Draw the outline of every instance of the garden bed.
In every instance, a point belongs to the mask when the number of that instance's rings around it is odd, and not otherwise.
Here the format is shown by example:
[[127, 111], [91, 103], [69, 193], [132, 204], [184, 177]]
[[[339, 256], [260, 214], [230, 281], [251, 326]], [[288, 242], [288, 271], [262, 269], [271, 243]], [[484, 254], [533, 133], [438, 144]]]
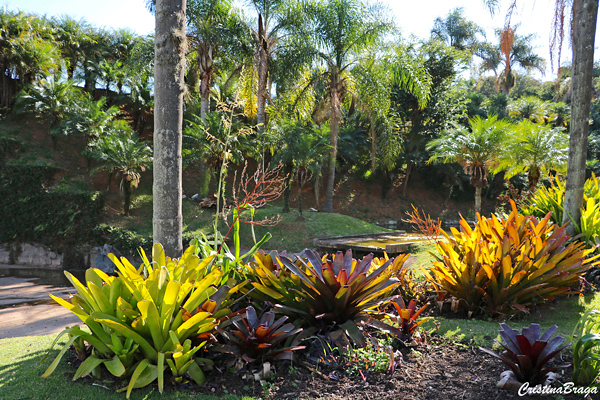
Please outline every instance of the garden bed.
[[[302, 361], [292, 364], [286, 361], [275, 364], [273, 379], [261, 383], [252, 379], [244, 380], [243, 375], [253, 375], [247, 372], [236, 373], [223, 367], [223, 373], [215, 371], [206, 375], [207, 381], [203, 386], [189, 385], [180, 385], [178, 389], [166, 388], [165, 395], [174, 390], [189, 394], [195, 393], [223, 397], [228, 395], [280, 399], [393, 399], [414, 400], [437, 399], [459, 399], [484, 400], [529, 398], [543, 400], [556, 400], [555, 396], [534, 395], [521, 397], [516, 393], [496, 388], [500, 373], [505, 369], [499, 361], [481, 352], [477, 347], [460, 343], [452, 343], [438, 337], [414, 350], [406, 348], [401, 351], [402, 357], [396, 364], [394, 373], [376, 373], [363, 369], [361, 373], [344, 365], [336, 367], [312, 363], [301, 357]], [[570, 380], [572, 368], [559, 372], [563, 383]], [[583, 395], [564, 395], [565, 400], [584, 399]], [[556, 361], [563, 364], [571, 362], [571, 355], [563, 355], [562, 359]], [[88, 384], [96, 382], [91, 378], [82, 379]], [[108, 382], [104, 379], [102, 385]]]

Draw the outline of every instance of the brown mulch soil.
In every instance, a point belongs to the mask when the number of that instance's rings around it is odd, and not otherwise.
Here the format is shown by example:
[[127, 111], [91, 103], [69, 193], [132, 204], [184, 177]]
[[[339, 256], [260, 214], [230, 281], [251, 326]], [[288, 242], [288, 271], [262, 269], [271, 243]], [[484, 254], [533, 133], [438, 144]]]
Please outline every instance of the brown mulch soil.
[[[262, 384], [251, 379], [243, 380], [242, 375], [251, 376], [253, 374], [226, 372], [222, 374], [215, 372], [207, 374], [207, 383], [200, 388], [189, 388], [202, 393], [222, 396], [227, 394], [246, 395], [277, 399], [402, 399], [406, 400], [437, 399], [483, 399], [487, 400], [528, 398], [543, 399], [553, 399], [557, 397], [536, 395], [520, 397], [515, 393], [495, 388], [500, 374], [505, 369], [502, 363], [472, 346], [446, 343], [438, 338], [427, 344], [418, 346], [418, 356], [410, 349], [402, 349], [402, 359], [397, 360], [395, 371], [391, 374], [362, 371], [364, 374], [348, 372], [347, 366], [335, 367], [311, 364], [305, 361], [294, 364], [284, 362], [277, 364], [274, 378]], [[568, 382], [573, 369], [569, 368], [561, 372], [561, 382]], [[556, 361], [561, 364], [570, 363], [570, 355]], [[564, 400], [583, 399], [583, 396], [567, 395]]]

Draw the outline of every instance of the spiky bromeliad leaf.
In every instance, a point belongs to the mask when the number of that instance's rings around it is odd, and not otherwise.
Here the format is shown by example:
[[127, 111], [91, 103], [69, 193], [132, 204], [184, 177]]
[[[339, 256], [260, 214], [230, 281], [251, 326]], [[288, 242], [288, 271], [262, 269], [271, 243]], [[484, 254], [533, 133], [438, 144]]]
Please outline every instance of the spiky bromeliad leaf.
[[219, 286], [223, 274], [219, 268], [211, 268], [214, 259], [211, 255], [202, 261], [198, 258], [193, 247], [188, 248], [179, 260], [166, 257], [161, 245], [153, 246], [152, 262], [142, 253], [143, 264], [137, 269], [125, 258], [117, 259], [113, 254], [109, 255], [118, 269], [118, 277], [111, 277], [99, 270], [91, 269], [86, 272], [86, 286], [67, 272], [69, 279], [78, 292], [70, 301], [54, 298], [57, 302], [77, 315], [90, 329], [89, 333], [76, 326], [65, 330], [71, 337], [58, 356], [42, 376], [46, 377], [51, 374], [68, 346], [83, 339], [93, 347], [92, 355], [83, 361], [75, 375], [75, 380], [91, 373], [99, 376], [100, 368], [104, 367], [115, 376], [127, 376], [130, 382], [125, 389], [129, 398], [132, 389], [145, 386], [158, 379], [160, 392], [164, 385], [164, 372], [168, 365], [175, 381], [180, 380], [186, 372], [198, 385], [204, 381], [204, 375], [193, 356], [205, 343], [206, 339], [193, 344], [191, 338], [208, 335], [215, 330], [218, 320], [231, 312], [222, 306], [231, 292], [228, 285]]
[[452, 299], [471, 313], [483, 310], [493, 316], [506, 315], [518, 312], [527, 312], [532, 307], [552, 300], [555, 296], [576, 293], [581, 278], [590, 267], [597, 263], [596, 257], [586, 258], [592, 251], [585, 249], [583, 243], [575, 241], [567, 243], [569, 238], [564, 227], [551, 223], [549, 214], [541, 220], [520, 214], [512, 201], [512, 213], [505, 219], [494, 216], [487, 218], [478, 215], [476, 224], [472, 228], [465, 219], [460, 220], [461, 231], [452, 228], [451, 234], [441, 231], [445, 238], [435, 244], [440, 256], [425, 273], [426, 279], [435, 286], [440, 296], [439, 300]]
[[[285, 323], [289, 317], [285, 316], [275, 320], [275, 314], [271, 312], [266, 312], [259, 318], [254, 307], [248, 306], [244, 313], [231, 318], [232, 328], [228, 329], [216, 328], [231, 344], [217, 347], [217, 350], [233, 354], [237, 357], [247, 362], [252, 362], [258, 359], [291, 359], [293, 355], [292, 351], [305, 348], [298, 345], [298, 341], [293, 338], [303, 330], [290, 323]], [[278, 346], [281, 342], [285, 342], [284, 346]]]
[[511, 369], [518, 381], [523, 383], [527, 382], [533, 385], [541, 384], [546, 380], [548, 373], [559, 369], [568, 367], [568, 365], [555, 366], [553, 367], [548, 365], [549, 361], [557, 354], [569, 345], [561, 345], [565, 337], [558, 336], [551, 338], [557, 330], [557, 325], [551, 327], [543, 334], [541, 334], [541, 329], [539, 324], [531, 324], [529, 328], [524, 328], [520, 334], [517, 330], [514, 330], [507, 325], [503, 323], [499, 332], [502, 342], [498, 342], [505, 350], [499, 355], [490, 350], [480, 347], [480, 350], [499, 359]]
[[[390, 295], [400, 284], [395, 275], [407, 257], [399, 257], [394, 260], [383, 258], [375, 258], [371, 254], [358, 261], [352, 258], [351, 249], [345, 253], [337, 252], [332, 260], [328, 260], [326, 254], [322, 259], [313, 251], [305, 249], [302, 253], [292, 258], [272, 253], [268, 255], [260, 254], [250, 266], [250, 276], [258, 298], [269, 299], [275, 302], [278, 311], [293, 318], [301, 319], [304, 326], [329, 327], [336, 325], [342, 326], [349, 320], [355, 323], [373, 318], [378, 319], [384, 318], [381, 310], [390, 300]], [[352, 337], [358, 337], [354, 328], [347, 328], [346, 333], [352, 333]]]

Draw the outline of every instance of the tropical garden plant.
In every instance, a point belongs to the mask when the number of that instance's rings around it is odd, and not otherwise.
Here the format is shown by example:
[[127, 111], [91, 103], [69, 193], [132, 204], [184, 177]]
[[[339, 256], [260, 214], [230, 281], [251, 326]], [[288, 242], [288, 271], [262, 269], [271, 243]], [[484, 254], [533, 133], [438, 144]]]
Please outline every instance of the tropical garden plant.
[[512, 212], [504, 218], [493, 215], [489, 218], [478, 215], [473, 227], [463, 218], [460, 222], [460, 231], [452, 227], [450, 233], [440, 230], [445, 239], [437, 241], [436, 248], [439, 254], [433, 265], [424, 271], [426, 278], [436, 289], [440, 306], [449, 301], [454, 312], [463, 309], [470, 315], [483, 311], [492, 316], [501, 317], [520, 312], [529, 312], [532, 308], [552, 300], [557, 296], [578, 293], [581, 278], [591, 266], [596, 264], [595, 257], [588, 257], [592, 250], [586, 249], [583, 242], [571, 241], [564, 228], [551, 222], [551, 213], [540, 219], [520, 214], [511, 200]]
[[540, 179], [552, 172], [557, 173], [565, 173], [568, 157], [568, 134], [564, 132], [562, 128], [554, 128], [548, 125], [542, 125], [527, 120], [523, 120], [514, 127], [508, 140], [508, 145], [499, 158], [500, 162], [495, 170], [505, 170], [505, 180], [519, 173], [527, 172], [528, 186], [530, 192], [534, 191]]
[[107, 171], [111, 177], [120, 173], [121, 179], [119, 187], [123, 201], [123, 211], [125, 216], [128, 216], [130, 211], [132, 188], [136, 188], [141, 178], [141, 173], [152, 166], [153, 159], [152, 150], [148, 145], [139, 140], [126, 124], [118, 123], [112, 126], [114, 130], [111, 134], [103, 137], [91, 143], [88, 149], [90, 156], [100, 162], [101, 165], [91, 170], [91, 174], [103, 171]]
[[346, 98], [351, 97], [352, 81], [350, 77], [349, 69], [353, 66], [362, 50], [375, 43], [391, 30], [392, 26], [383, 13], [383, 9], [353, 0], [328, 0], [318, 4], [309, 11], [310, 26], [314, 28], [313, 32], [314, 56], [325, 64], [326, 69], [323, 73], [326, 83], [325, 100], [329, 111], [330, 129], [330, 152], [327, 184], [325, 201], [323, 205], [323, 212], [333, 212], [333, 197], [338, 144], [339, 125], [342, 117], [342, 108]]
[[44, 79], [33, 83], [25, 88], [17, 94], [13, 111], [16, 113], [21, 113], [27, 111], [32, 111], [40, 115], [45, 115], [48, 119], [48, 123], [54, 146], [56, 146], [58, 136], [67, 133], [60, 124], [72, 111], [73, 106], [81, 95], [78, 88], [74, 87], [74, 81], [61, 82], [54, 79]]
[[396, 311], [398, 316], [390, 316], [388, 313], [388, 317], [397, 324], [401, 334], [400, 339], [405, 341], [417, 339], [419, 340], [422, 338], [418, 334], [419, 327], [424, 323], [431, 320], [431, 317], [425, 317], [419, 318], [422, 313], [428, 308], [429, 303], [426, 303], [417, 310], [417, 302], [413, 298], [407, 305], [402, 297], [400, 296], [393, 301], [391, 303]]
[[[551, 220], [555, 223], [561, 223], [564, 212], [564, 203], [566, 184], [565, 180], [559, 176], [549, 177], [550, 186], [542, 186], [538, 187], [531, 197], [521, 204], [521, 209], [523, 213], [538, 217], [551, 213]], [[586, 180], [584, 187], [584, 202], [581, 211], [581, 216], [579, 221], [573, 221], [576, 233], [581, 235], [581, 239], [586, 243], [588, 247], [592, 247], [598, 244], [600, 240], [600, 181], [593, 173], [590, 178]]]
[[485, 119], [477, 116], [469, 119], [469, 129], [456, 123], [452, 130], [447, 131], [440, 137], [429, 142], [426, 148], [434, 152], [428, 162], [440, 161], [444, 163], [458, 162], [470, 177], [470, 182], [475, 188], [475, 212], [481, 212], [481, 189], [487, 185], [489, 172], [497, 165], [499, 156], [502, 154], [509, 125], [506, 121], [499, 120], [495, 115]]
[[232, 325], [229, 329], [217, 327], [217, 331], [227, 339], [230, 344], [213, 347], [213, 349], [233, 354], [244, 361], [249, 363], [258, 360], [276, 359], [274, 360], [293, 359], [293, 351], [305, 348], [305, 346], [299, 346], [293, 339], [303, 330], [290, 323], [286, 323], [288, 317], [284, 316], [276, 320], [274, 312], [265, 312], [260, 318], [253, 306], [248, 306], [244, 312], [229, 319]]
[[559, 336], [552, 337], [558, 328], [555, 324], [542, 334], [540, 324], [533, 324], [519, 332], [502, 323], [499, 333], [502, 341], [497, 341], [505, 350], [499, 355], [490, 350], [480, 347], [480, 350], [500, 360], [510, 368], [510, 374], [503, 374], [503, 378], [498, 387], [511, 387], [510, 381], [515, 380], [520, 383], [528, 383], [532, 386], [540, 384], [547, 384], [552, 372], [568, 366], [564, 365], [553, 366], [549, 363], [559, 352], [570, 345], [561, 345], [566, 338]]
[[583, 315], [574, 329], [572, 336], [573, 341], [573, 381], [576, 386], [593, 387], [600, 388], [600, 311], [596, 310], [592, 310]]
[[170, 371], [173, 378], [179, 382], [187, 375], [199, 385], [205, 380], [201, 367], [207, 361], [194, 356], [206, 343], [207, 336], [214, 332], [219, 320], [232, 312], [228, 309], [221, 307], [224, 301], [239, 288], [219, 284], [222, 274], [219, 268], [213, 267], [214, 257], [201, 260], [195, 255], [193, 247], [188, 248], [179, 260], [166, 257], [161, 244], [154, 244], [151, 262], [142, 250], [143, 264], [137, 269], [125, 257], [119, 259], [113, 255], [108, 255], [118, 268], [117, 276], [110, 276], [98, 269], [87, 269], [85, 285], [69, 273], [65, 274], [78, 293], [68, 301], [52, 295], [54, 300], [75, 314], [87, 327], [89, 331], [76, 325], [65, 329], [56, 339], [55, 344], [65, 332], [69, 339], [43, 376], [47, 377], [53, 372], [67, 349], [74, 344], [83, 361], [75, 373], [74, 380], [89, 374], [99, 376], [103, 368], [116, 377], [128, 378], [128, 384], [120, 390], [127, 391], [127, 399], [134, 388], [143, 387], [157, 380], [160, 393], [164, 390], [165, 370]]
[[408, 255], [400, 256], [395, 259], [375, 258], [371, 254], [359, 261], [354, 259], [350, 250], [345, 253], [337, 252], [331, 261], [325, 255], [321, 258], [313, 251], [307, 249], [293, 258], [273, 252], [269, 254], [257, 253], [254, 261], [249, 264], [248, 278], [255, 289], [250, 295], [259, 300], [267, 300], [275, 303], [275, 310], [294, 319], [299, 319], [304, 327], [314, 327], [320, 330], [326, 330], [339, 326], [354, 343], [364, 346], [365, 338], [359, 327], [363, 322], [388, 331], [395, 328], [379, 322], [384, 316], [383, 309], [392, 299], [392, 292], [401, 284], [395, 277], [396, 273], [407, 259]]

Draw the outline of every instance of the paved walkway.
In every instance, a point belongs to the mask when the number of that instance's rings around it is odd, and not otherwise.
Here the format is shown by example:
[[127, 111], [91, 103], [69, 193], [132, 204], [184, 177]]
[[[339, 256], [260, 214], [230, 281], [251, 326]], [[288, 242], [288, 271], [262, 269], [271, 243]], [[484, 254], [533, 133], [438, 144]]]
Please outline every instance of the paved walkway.
[[50, 298], [49, 294], [66, 299], [75, 292], [74, 288], [45, 285], [35, 285], [35, 278], [0, 277], [0, 339], [24, 336], [46, 335], [60, 332], [67, 326], [71, 326], [75, 324], [83, 325], [80, 319]]

